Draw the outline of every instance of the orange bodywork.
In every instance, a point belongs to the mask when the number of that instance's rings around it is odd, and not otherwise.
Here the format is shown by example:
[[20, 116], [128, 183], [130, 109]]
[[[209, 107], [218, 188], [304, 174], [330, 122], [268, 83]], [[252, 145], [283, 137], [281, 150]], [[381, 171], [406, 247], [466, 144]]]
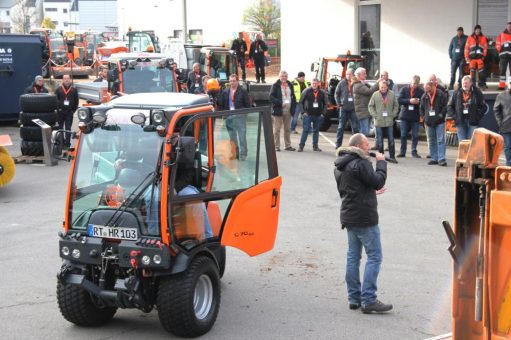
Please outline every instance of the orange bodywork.
[[453, 340], [498, 340], [511, 338], [511, 210], [511, 167], [499, 166], [499, 157], [503, 148], [503, 137], [483, 128], [475, 129], [472, 139], [460, 142], [456, 167], [455, 219], [454, 224], [455, 245], [452, 249], [455, 259], [453, 268], [452, 301], [452, 310]]

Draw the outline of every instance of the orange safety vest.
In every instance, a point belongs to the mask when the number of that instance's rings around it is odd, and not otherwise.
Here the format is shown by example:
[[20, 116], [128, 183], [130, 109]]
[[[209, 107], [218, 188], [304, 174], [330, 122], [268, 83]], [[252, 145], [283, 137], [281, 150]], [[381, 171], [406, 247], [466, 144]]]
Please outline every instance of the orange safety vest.
[[496, 46], [497, 50], [499, 53], [499, 55], [507, 54], [511, 54], [511, 33], [510, 33], [506, 30], [505, 30], [499, 34], [496, 41]]
[[468, 37], [465, 47], [464, 55], [466, 59], [482, 59], [486, 56], [487, 52], [488, 45], [487, 38], [482, 34], [478, 36], [474, 34]]

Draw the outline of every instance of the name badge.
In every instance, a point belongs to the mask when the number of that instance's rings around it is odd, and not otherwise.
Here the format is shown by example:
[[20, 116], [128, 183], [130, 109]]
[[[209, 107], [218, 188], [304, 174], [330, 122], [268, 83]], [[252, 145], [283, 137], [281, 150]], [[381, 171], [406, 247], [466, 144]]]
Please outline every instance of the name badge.
[[233, 105], [231, 105], [230, 108], [230, 110], [235, 110], [235, 106]]
[[429, 116], [435, 116], [436, 115], [435, 111], [429, 111]]
[[352, 97], [348, 97], [348, 102], [352, 102], [353, 100], [353, 98]]
[[63, 105], [65, 106], [69, 106], [69, 100], [64, 100]]
[[414, 109], [414, 105], [409, 105], [408, 108], [409, 111], [413, 111]]
[[468, 114], [469, 112], [469, 110], [467, 109], [463, 109], [463, 114]]
[[256, 53], [259, 53], [259, 50], [257, 49], [256, 48], [254, 52]]
[[505, 42], [503, 46], [507, 48], [509, 45], [510, 44], [506, 42], [506, 44]]
[[195, 83], [194, 87], [198, 88], [199, 86], [199, 84], [197, 83]]
[[289, 99], [285, 99], [284, 102], [284, 104], [290, 104], [290, 100]]
[[482, 50], [478, 49], [476, 51], [477, 54], [482, 54]]
[[319, 107], [319, 103], [317, 102], [313, 102], [313, 108], [318, 108]]
[[388, 116], [388, 112], [384, 111], [383, 110], [382, 115], [383, 117], [387, 117]]
[[455, 53], [460, 53], [460, 49], [458, 48], [456, 48], [455, 51]]

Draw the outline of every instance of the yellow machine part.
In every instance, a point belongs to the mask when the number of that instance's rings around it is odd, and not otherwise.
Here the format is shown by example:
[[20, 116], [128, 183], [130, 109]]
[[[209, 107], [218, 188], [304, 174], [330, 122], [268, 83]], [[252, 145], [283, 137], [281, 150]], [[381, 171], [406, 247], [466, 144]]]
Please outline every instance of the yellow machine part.
[[13, 178], [15, 174], [15, 165], [14, 161], [10, 155], [5, 147], [0, 146], [0, 165], [3, 170], [0, 174], [0, 187], [9, 183]]

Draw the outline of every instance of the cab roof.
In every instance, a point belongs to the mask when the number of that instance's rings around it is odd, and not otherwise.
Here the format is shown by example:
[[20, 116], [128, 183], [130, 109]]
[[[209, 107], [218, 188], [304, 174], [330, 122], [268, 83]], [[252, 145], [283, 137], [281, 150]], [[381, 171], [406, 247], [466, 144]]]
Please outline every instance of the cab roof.
[[114, 61], [130, 59], [128, 60], [134, 60], [139, 58], [144, 59], [148, 58], [152, 60], [154, 59], [157, 60], [168, 58], [163, 54], [159, 53], [145, 52], [134, 52], [124, 53], [120, 52], [122, 53], [116, 53], [111, 55], [109, 59], [109, 61]]
[[114, 99], [108, 103], [108, 107], [113, 108], [118, 107], [128, 108], [149, 109], [156, 108], [160, 109], [167, 108], [179, 108], [198, 105], [210, 105], [209, 97], [205, 95], [199, 95], [184, 93], [171, 93], [163, 92], [161, 93], [139, 93], [121, 96]]

